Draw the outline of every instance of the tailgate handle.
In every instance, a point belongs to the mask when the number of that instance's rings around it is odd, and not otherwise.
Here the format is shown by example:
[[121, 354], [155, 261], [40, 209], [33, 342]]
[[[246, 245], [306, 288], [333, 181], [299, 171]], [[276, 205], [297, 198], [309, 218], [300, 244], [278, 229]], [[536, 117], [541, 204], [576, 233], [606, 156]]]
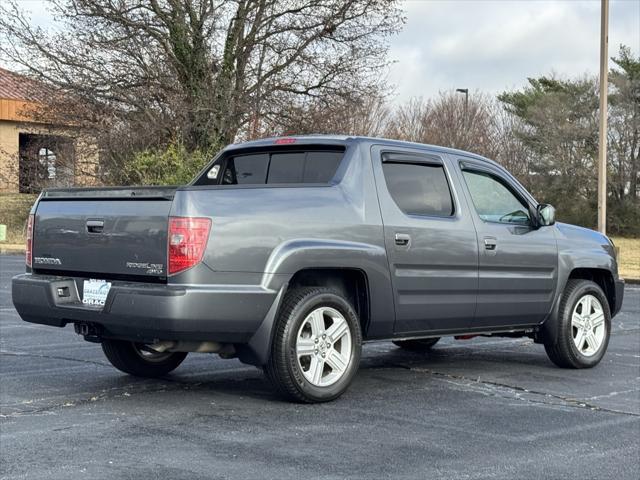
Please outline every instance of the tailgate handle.
[[104, 221], [102, 220], [88, 220], [86, 223], [87, 232], [90, 233], [98, 234], [103, 232], [104, 226]]

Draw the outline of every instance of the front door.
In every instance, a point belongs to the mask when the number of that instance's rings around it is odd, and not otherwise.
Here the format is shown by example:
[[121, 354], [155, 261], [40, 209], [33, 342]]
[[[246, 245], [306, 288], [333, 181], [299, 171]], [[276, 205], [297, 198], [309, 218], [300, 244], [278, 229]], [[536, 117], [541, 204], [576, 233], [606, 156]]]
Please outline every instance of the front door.
[[535, 207], [533, 200], [520, 185], [501, 169], [486, 162], [464, 160], [459, 163], [469, 199], [468, 204], [473, 211], [479, 252], [479, 282], [476, 314], [473, 327], [504, 327], [539, 324], [551, 310], [557, 278], [558, 261], [556, 240], [552, 227], [536, 227], [533, 218]]
[[478, 276], [478, 252], [474, 225], [467, 208], [460, 208], [459, 183], [450, 173], [450, 160], [441, 154], [417, 149], [374, 147], [372, 153], [375, 175], [384, 227], [385, 244], [393, 283], [396, 318], [394, 331], [397, 335], [416, 336], [426, 332], [431, 333], [465, 330], [473, 319], [475, 307]]

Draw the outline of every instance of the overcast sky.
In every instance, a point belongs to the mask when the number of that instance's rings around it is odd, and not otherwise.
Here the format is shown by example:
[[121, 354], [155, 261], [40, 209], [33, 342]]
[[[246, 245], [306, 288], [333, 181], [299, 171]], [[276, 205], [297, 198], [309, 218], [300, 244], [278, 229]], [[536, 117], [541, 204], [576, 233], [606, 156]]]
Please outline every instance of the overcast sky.
[[[403, 101], [414, 96], [430, 97], [442, 90], [466, 88], [494, 93], [523, 86], [528, 78], [554, 72], [561, 76], [576, 76], [599, 72], [600, 0], [405, 0], [407, 22], [403, 31], [391, 41], [391, 57], [398, 62], [390, 72], [390, 81], [396, 85], [397, 101]], [[640, 51], [640, 0], [612, 0], [610, 4], [609, 57], [616, 53], [621, 43], [631, 47], [636, 56]]]
[[[430, 97], [441, 91], [459, 88], [495, 93], [523, 86], [527, 78], [553, 73], [569, 78], [599, 71], [600, 0], [404, 0], [403, 5], [407, 19], [403, 31], [391, 39], [390, 57], [396, 62], [389, 74], [389, 79], [396, 88], [395, 102], [402, 102], [414, 96]], [[621, 43], [630, 47], [637, 56], [640, 52], [640, 0], [611, 0], [609, 29], [610, 57], [616, 53]], [[47, 27], [51, 20], [43, 10], [43, 0], [21, 0], [32, 13], [32, 21]]]

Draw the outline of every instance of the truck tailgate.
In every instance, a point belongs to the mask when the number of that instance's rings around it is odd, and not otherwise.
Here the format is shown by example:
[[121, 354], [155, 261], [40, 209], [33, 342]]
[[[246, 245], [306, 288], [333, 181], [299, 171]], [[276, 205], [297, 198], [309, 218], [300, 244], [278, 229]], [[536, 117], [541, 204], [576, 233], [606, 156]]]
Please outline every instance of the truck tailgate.
[[61, 195], [43, 196], [36, 208], [33, 243], [33, 268], [35, 272], [75, 275], [102, 279], [117, 278], [138, 278], [149, 281], [166, 279], [168, 217], [172, 202], [170, 197], [165, 195], [137, 197], [118, 194], [102, 198], [98, 196], [78, 195], [65, 196]]

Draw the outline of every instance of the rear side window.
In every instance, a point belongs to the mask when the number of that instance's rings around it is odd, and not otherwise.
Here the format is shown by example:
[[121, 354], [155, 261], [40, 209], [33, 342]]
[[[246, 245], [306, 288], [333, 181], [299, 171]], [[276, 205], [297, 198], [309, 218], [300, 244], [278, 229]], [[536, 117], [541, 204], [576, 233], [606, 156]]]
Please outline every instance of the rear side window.
[[269, 164], [269, 155], [264, 154], [237, 156], [228, 159], [222, 179], [222, 184], [228, 185], [235, 184], [248, 184], [265, 183]]
[[231, 156], [218, 161], [209, 169], [207, 173], [196, 182], [197, 185], [210, 184], [235, 185], [250, 184], [316, 184], [328, 183], [334, 176], [344, 155], [344, 150], [312, 150], [308, 151], [279, 151]]
[[343, 156], [343, 152], [335, 152], [318, 151], [314, 152], [284, 153], [272, 154], [267, 183], [328, 183], [333, 177]]
[[395, 163], [384, 162], [383, 170], [388, 190], [396, 204], [405, 214], [431, 216], [451, 216], [454, 212], [452, 197], [449, 185], [442, 165]]

